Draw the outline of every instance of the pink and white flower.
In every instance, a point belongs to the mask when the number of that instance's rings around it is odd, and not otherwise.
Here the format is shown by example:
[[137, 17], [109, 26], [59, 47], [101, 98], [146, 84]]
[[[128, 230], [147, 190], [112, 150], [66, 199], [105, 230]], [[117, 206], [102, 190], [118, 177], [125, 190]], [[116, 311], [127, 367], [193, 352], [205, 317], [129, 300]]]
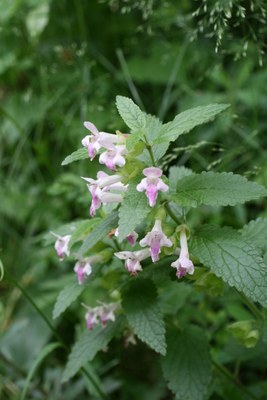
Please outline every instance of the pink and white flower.
[[99, 171], [97, 174], [97, 180], [90, 178], [82, 177], [87, 183], [88, 188], [92, 196], [92, 200], [90, 210], [90, 215], [93, 216], [95, 215], [96, 211], [102, 204], [115, 203], [120, 203], [123, 199], [122, 194], [118, 193], [112, 193], [111, 190], [117, 192], [124, 192], [128, 189], [126, 185], [122, 184], [121, 180], [121, 176], [117, 175], [113, 175], [109, 176], [104, 171]]
[[167, 238], [167, 236], [163, 233], [160, 220], [156, 220], [154, 226], [150, 232], [148, 232], [146, 236], [140, 241], [140, 245], [143, 247], [148, 246], [150, 246], [150, 250], [152, 261], [155, 262], [159, 259], [159, 255], [161, 251], [161, 247], [169, 247], [173, 246], [171, 240]]
[[93, 308], [89, 307], [84, 304], [82, 304], [87, 310], [87, 312], [85, 316], [87, 327], [90, 330], [101, 321], [103, 329], [104, 328], [105, 328], [109, 319], [110, 321], [114, 322], [115, 320], [115, 311], [118, 307], [120, 303], [112, 303], [108, 304], [104, 303], [100, 303], [101, 305]]
[[131, 275], [135, 275], [140, 271], [142, 271], [142, 265], [141, 267], [140, 261], [141, 261], [149, 257], [150, 254], [149, 249], [142, 249], [144, 250], [134, 251], [136, 252], [125, 251], [114, 253], [114, 255], [118, 258], [122, 260], [125, 260], [125, 267]]
[[79, 284], [83, 284], [86, 279], [92, 272], [92, 267], [89, 259], [83, 259], [85, 260], [81, 260], [77, 261], [74, 267], [74, 271], [76, 272], [78, 281]]
[[95, 125], [89, 121], [85, 121], [84, 124], [85, 128], [87, 128], [91, 133], [91, 135], [89, 135], [85, 136], [82, 140], [82, 145], [88, 149], [88, 154], [90, 159], [93, 160], [93, 159], [102, 146], [109, 146], [113, 143], [118, 141], [118, 136], [116, 135], [105, 132], [99, 132]]
[[96, 326], [99, 322], [99, 313], [97, 308], [91, 308], [90, 310], [89, 308], [85, 316], [86, 323], [88, 330], [92, 330], [95, 324]]
[[117, 145], [110, 147], [104, 152], [100, 155], [99, 160], [100, 164], [105, 164], [107, 168], [111, 170], [115, 170], [116, 166], [121, 167], [125, 165], [125, 159], [124, 155], [128, 154], [127, 153], [127, 150], [125, 145]]
[[[134, 246], [139, 235], [138, 236], [137, 232], [133, 231], [127, 235], [126, 238], [131, 245]], [[119, 234], [118, 227], [115, 231], [114, 235], [117, 237], [119, 236]]]
[[143, 173], [146, 177], [147, 178], [143, 178], [136, 188], [138, 192], [146, 191], [146, 195], [148, 199], [149, 203], [149, 204], [152, 208], [156, 203], [157, 198], [158, 194], [158, 191], [166, 192], [169, 188], [163, 181], [160, 177], [162, 176], [162, 171], [160, 168], [154, 167], [144, 168]]
[[60, 261], [63, 261], [65, 257], [65, 256], [69, 256], [70, 253], [68, 247], [69, 242], [71, 238], [71, 235], [69, 235], [61, 236], [53, 232], [50, 233], [57, 238], [56, 242], [55, 243], [55, 248]]
[[104, 327], [107, 325], [107, 321], [109, 320], [113, 322], [115, 321], [115, 316], [114, 312], [117, 307], [118, 306], [114, 303], [115, 304], [108, 304], [110, 305], [104, 304], [103, 306], [100, 314], [100, 318], [102, 323], [103, 328]]
[[176, 261], [171, 264], [171, 266], [177, 270], [176, 275], [179, 279], [183, 277], [187, 274], [192, 275], [194, 272], [194, 266], [192, 262], [189, 258], [188, 246], [187, 242], [187, 238], [185, 230], [181, 230], [180, 235], [180, 253], [179, 257]]

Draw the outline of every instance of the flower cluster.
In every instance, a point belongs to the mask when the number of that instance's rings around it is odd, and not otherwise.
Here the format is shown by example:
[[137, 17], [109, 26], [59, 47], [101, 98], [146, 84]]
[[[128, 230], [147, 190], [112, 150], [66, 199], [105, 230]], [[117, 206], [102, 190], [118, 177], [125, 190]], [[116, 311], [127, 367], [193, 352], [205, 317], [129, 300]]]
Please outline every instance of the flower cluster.
[[[142, 269], [141, 262], [150, 257], [153, 263], [158, 261], [163, 247], [172, 248], [172, 255], [180, 251], [178, 259], [170, 265], [176, 269], [176, 275], [178, 279], [182, 278], [187, 274], [193, 274], [194, 266], [189, 257], [186, 230], [185, 226], [179, 227], [180, 237], [180, 250], [176, 249], [175, 242], [166, 236], [162, 226], [165, 213], [160, 215], [157, 205], [159, 192], [167, 192], [170, 188], [164, 181], [162, 169], [154, 166], [144, 167], [142, 172], [144, 176], [136, 186], [137, 192], [145, 192], [150, 207], [155, 209], [152, 214], [156, 216], [152, 227], [138, 243], [139, 235], [134, 231], [129, 232], [125, 238], [134, 249], [115, 252], [114, 255], [121, 260], [124, 260], [125, 269], [132, 275], [137, 275]], [[88, 149], [88, 154], [91, 161], [99, 153], [99, 162], [115, 173], [109, 175], [103, 171], [99, 171], [95, 179], [88, 177], [81, 177], [86, 183], [91, 196], [90, 215], [94, 217], [98, 209], [102, 206], [110, 203], [119, 204], [123, 201], [124, 195], [128, 188], [118, 170], [126, 164], [127, 157], [126, 140], [128, 135], [118, 132], [114, 134], [98, 131], [94, 124], [88, 121], [83, 124], [91, 133], [82, 139], [82, 145]], [[87, 307], [86, 319], [89, 330], [101, 320], [103, 327], [107, 320], [114, 320], [114, 307], [103, 304], [94, 308]], [[83, 284], [92, 271], [92, 262], [101, 261], [96, 255], [77, 260], [74, 269], [79, 284]], [[69, 249], [70, 235], [62, 236], [52, 233], [57, 238], [55, 247], [60, 260], [69, 255]], [[119, 227], [111, 232], [115, 237], [119, 236]], [[136, 249], [137, 243], [142, 248]]]
[[110, 303], [108, 304], [104, 303], [100, 303], [101, 305], [93, 308], [87, 306], [83, 304], [83, 305], [87, 310], [85, 317], [86, 323], [88, 330], [92, 330], [94, 326], [99, 324], [100, 322], [102, 323], [102, 327], [106, 327], [108, 320], [109, 320], [113, 322], [115, 321], [115, 313], [114, 313], [119, 306], [119, 304], [117, 303]]

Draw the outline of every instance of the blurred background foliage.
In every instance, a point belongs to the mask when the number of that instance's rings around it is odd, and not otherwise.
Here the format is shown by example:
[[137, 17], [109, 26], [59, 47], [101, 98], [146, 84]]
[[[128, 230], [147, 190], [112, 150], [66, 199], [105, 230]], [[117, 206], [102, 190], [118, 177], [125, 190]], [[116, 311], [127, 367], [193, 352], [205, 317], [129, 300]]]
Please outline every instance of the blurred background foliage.
[[[51, 340], [51, 331], [17, 286], [17, 281], [22, 285], [41, 311], [50, 319], [52, 307], [60, 289], [73, 279], [72, 266], [58, 261], [53, 248], [43, 246], [43, 234], [73, 219], [88, 217], [89, 198], [80, 179], [81, 175], [87, 176], [96, 174], [97, 164], [84, 161], [62, 168], [60, 164], [64, 157], [79, 147], [81, 139], [87, 134], [82, 124], [84, 120], [93, 121], [99, 129], [109, 131], [125, 128], [115, 109], [115, 95], [128, 95], [146, 111], [168, 121], [181, 111], [194, 106], [218, 102], [230, 103], [231, 107], [225, 116], [206, 126], [198, 128], [172, 145], [162, 166], [185, 165], [196, 170], [234, 171], [267, 185], [266, 128], [267, 89], [266, 48], [267, 39], [266, 2], [259, 0], [239, 1], [109, 0], [90, 1], [74, 0], [0, 0], [0, 128], [1, 146], [0, 257], [6, 271], [6, 277], [1, 284], [0, 398], [19, 399], [28, 372], [36, 358]], [[118, 389], [122, 399], [171, 399], [160, 376], [158, 359], [141, 344], [122, 350], [118, 343], [107, 356], [104, 352], [94, 361], [94, 367], [101, 379], [105, 392], [118, 399]], [[66, 357], [62, 349], [56, 349], [45, 361], [29, 386], [29, 399], [75, 399], [98, 398], [93, 388], [80, 377], [70, 384], [60, 384], [60, 376]], [[191, 307], [198, 307], [199, 317], [193, 317], [202, 325], [202, 312], [214, 331], [239, 318], [247, 311], [236, 301], [234, 294], [215, 299], [201, 292], [193, 295]], [[207, 211], [195, 217], [194, 223], [201, 223], [203, 219], [239, 228], [250, 219], [266, 214], [263, 201], [252, 205]], [[224, 350], [220, 356], [226, 363], [241, 362], [238, 344], [222, 329], [215, 338]], [[67, 343], [71, 343], [82, 314], [77, 304], [57, 324]], [[175, 301], [180, 306], [171, 312], [180, 312], [179, 318], [189, 318], [182, 310], [190, 291], [187, 286], [177, 294], [174, 290], [166, 300], [166, 307]], [[257, 365], [248, 371], [244, 368], [244, 381], [252, 382], [261, 366]], [[235, 390], [215, 384], [214, 399], [224, 398], [226, 390]], [[246, 361], [262, 351], [257, 347], [241, 353]], [[104, 280], [93, 285], [91, 294], [110, 284]], [[264, 393], [266, 385], [258, 374], [258, 391]], [[204, 308], [207, 296], [210, 302], [210, 309]], [[236, 393], [236, 399], [245, 398]]]

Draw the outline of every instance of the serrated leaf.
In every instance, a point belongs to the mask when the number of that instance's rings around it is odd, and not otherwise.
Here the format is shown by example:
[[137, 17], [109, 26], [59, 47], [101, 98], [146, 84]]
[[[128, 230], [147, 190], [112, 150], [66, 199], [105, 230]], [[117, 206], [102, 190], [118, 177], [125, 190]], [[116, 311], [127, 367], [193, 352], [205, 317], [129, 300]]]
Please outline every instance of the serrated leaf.
[[148, 201], [146, 195], [137, 191], [136, 188], [137, 184], [142, 180], [140, 179], [138, 180], [134, 180], [134, 182], [130, 183], [127, 191], [119, 211], [119, 223], [118, 227], [119, 233], [119, 240], [123, 240], [128, 234], [134, 230], [139, 223], [141, 223], [150, 211], [151, 209], [148, 204]]
[[135, 131], [139, 131], [143, 129], [145, 125], [146, 122], [145, 113], [141, 111], [141, 109], [129, 98], [122, 96], [117, 96], [116, 99], [116, 105], [119, 113], [122, 118], [126, 124], [131, 130]]
[[85, 364], [93, 359], [97, 353], [99, 351], [105, 347], [115, 335], [116, 333], [120, 331], [123, 324], [123, 317], [118, 317], [115, 322], [108, 322], [107, 326], [104, 328], [100, 325], [96, 326], [90, 331], [85, 331], [74, 345], [69, 355], [67, 363], [63, 374], [62, 381], [65, 382], [67, 381], [79, 371]]
[[183, 166], [174, 166], [170, 168], [169, 173], [169, 187], [170, 193], [176, 192], [177, 182], [181, 180], [181, 179], [185, 177], [193, 174], [193, 171], [190, 169]]
[[84, 239], [92, 230], [94, 228], [101, 222], [101, 219], [95, 217], [95, 218], [88, 220], [81, 221], [77, 226], [74, 232], [71, 237], [69, 244], [69, 249], [71, 248], [73, 244]]
[[267, 218], [259, 218], [256, 220], [248, 222], [250, 223], [244, 227], [241, 232], [244, 239], [246, 241], [261, 250], [267, 249]]
[[220, 227], [206, 225], [194, 234], [192, 238], [191, 253], [202, 263], [209, 268], [218, 276], [231, 286], [242, 292], [253, 301], [257, 301], [264, 306], [267, 307], [267, 267], [260, 256], [256, 248], [244, 241], [240, 233], [229, 227], [219, 228]]
[[167, 355], [161, 359], [163, 373], [170, 389], [176, 394], [175, 399], [180, 400], [205, 400], [207, 396], [212, 377], [211, 370], [211, 360], [209, 352], [209, 345], [203, 330], [198, 327], [191, 325], [181, 332], [174, 328], [167, 331]]
[[180, 135], [187, 133], [195, 127], [204, 123], [206, 123], [212, 120], [220, 113], [228, 108], [230, 104], [211, 104], [211, 105], [195, 107], [195, 108], [187, 110], [177, 115], [174, 120], [168, 123], [163, 125], [163, 129], [159, 136], [155, 139], [154, 144], [158, 143], [169, 142], [176, 140]]
[[141, 278], [132, 281], [124, 290], [122, 294], [122, 304], [124, 311], [125, 309], [126, 316], [131, 326], [138, 338], [157, 352], [164, 355], [166, 353], [165, 330], [163, 319], [158, 303], [158, 297], [156, 288], [151, 280]]
[[250, 200], [254, 200], [267, 195], [267, 189], [257, 183], [248, 181], [247, 179], [239, 175], [231, 173], [202, 172], [201, 174], [192, 174], [181, 179], [177, 185], [176, 193], [171, 196], [172, 200], [183, 206], [190, 206], [195, 207], [201, 204], [215, 206], [231, 206], [245, 202]]
[[113, 212], [100, 222], [89, 234], [85, 239], [83, 243], [78, 252], [78, 256], [81, 257], [89, 250], [99, 241], [106, 237], [109, 232], [113, 229], [117, 228], [118, 220], [118, 213], [117, 211], [113, 211]]
[[[154, 144], [154, 140], [157, 136], [162, 128], [163, 124], [162, 123], [159, 119], [154, 116], [147, 114], [146, 115], [146, 121], [145, 126], [143, 130], [145, 139], [147, 142], [151, 147], [155, 161], [159, 161], [165, 153], [169, 146], [169, 143]], [[151, 157], [147, 149], [145, 148], [143, 153], [141, 156], [137, 157], [142, 161], [148, 164], [151, 164]]]
[[65, 287], [59, 294], [55, 303], [53, 311], [53, 319], [57, 318], [58, 317], [76, 300], [86, 287], [84, 285], [80, 285], [76, 282], [72, 282], [72, 283]]
[[72, 162], [88, 158], [88, 152], [87, 148], [84, 147], [77, 150], [69, 155], [63, 160], [61, 164], [63, 166], [72, 163]]

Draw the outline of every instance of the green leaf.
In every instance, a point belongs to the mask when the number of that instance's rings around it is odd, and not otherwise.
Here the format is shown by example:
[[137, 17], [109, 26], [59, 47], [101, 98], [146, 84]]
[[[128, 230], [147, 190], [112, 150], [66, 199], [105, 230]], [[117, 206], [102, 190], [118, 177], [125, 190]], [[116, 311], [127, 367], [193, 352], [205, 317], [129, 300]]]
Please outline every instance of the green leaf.
[[[145, 116], [146, 121], [145, 122], [145, 126], [143, 129], [143, 133], [146, 141], [151, 147], [155, 161], [157, 161], [161, 159], [161, 158], [165, 153], [169, 146], [169, 143], [154, 144], [155, 137], [157, 137], [157, 136], [162, 129], [163, 124], [162, 123], [159, 119], [154, 116], [147, 114]], [[145, 148], [142, 155], [138, 157], [140, 160], [147, 164], [151, 164], [151, 157], [147, 149], [148, 148]]]
[[244, 241], [240, 233], [231, 228], [226, 227], [222, 228], [207, 225], [202, 227], [199, 231], [195, 233], [192, 239], [191, 253], [202, 263], [206, 266], [211, 268], [213, 272], [231, 286], [234, 286], [237, 290], [242, 291], [248, 297], [254, 301], [257, 301], [264, 306], [267, 307], [267, 267], [260, 256], [257, 249]]
[[88, 158], [88, 152], [87, 148], [84, 147], [77, 150], [65, 158], [61, 164], [63, 166], [72, 163], [72, 162]]
[[141, 181], [141, 177], [139, 180], [135, 180], [131, 183], [130, 183], [127, 191], [119, 211], [119, 224], [118, 228], [119, 232], [119, 241], [123, 240], [126, 236], [136, 228], [136, 226], [144, 220], [151, 209], [148, 204], [148, 201], [146, 195], [137, 191], [136, 188], [137, 184]]
[[254, 200], [267, 195], [267, 189], [257, 183], [248, 181], [247, 179], [239, 175], [228, 173], [203, 172], [200, 174], [194, 174], [187, 176], [180, 180], [176, 188], [176, 193], [170, 197], [181, 206], [188, 206], [195, 207], [201, 204], [215, 206], [232, 206], [239, 203], [243, 203], [250, 200]]
[[20, 400], [25, 400], [26, 398], [27, 393], [29, 389], [30, 383], [33, 377], [39, 366], [48, 355], [56, 349], [60, 347], [62, 347], [62, 345], [58, 343], [50, 343], [42, 349], [37, 358], [30, 369], [28, 373], [26, 381], [25, 381], [23, 389], [20, 398]]
[[263, 250], [267, 248], [267, 218], [259, 218], [256, 220], [248, 222], [250, 223], [244, 227], [241, 232], [244, 239], [246, 241], [252, 245], [260, 249], [261, 250]]
[[181, 180], [181, 179], [185, 177], [193, 174], [193, 171], [190, 169], [183, 166], [174, 166], [170, 168], [169, 173], [169, 187], [170, 193], [176, 192], [177, 182]]
[[121, 96], [117, 96], [116, 99], [116, 105], [119, 113], [122, 118], [126, 124], [131, 130], [135, 131], [139, 131], [143, 129], [145, 125], [146, 121], [146, 114], [140, 110], [140, 108], [129, 98]]
[[120, 331], [123, 325], [123, 317], [118, 317], [115, 322], [109, 322], [105, 328], [100, 325], [96, 326], [90, 331], [85, 331], [74, 345], [69, 355], [66, 367], [63, 374], [62, 381], [65, 382], [67, 381], [79, 371], [85, 364], [93, 359], [97, 353], [99, 351], [105, 347], [115, 335], [119, 331]]
[[162, 133], [156, 138], [154, 143], [170, 142], [175, 140], [181, 135], [187, 133], [195, 127], [204, 123], [206, 123], [214, 119], [216, 115], [217, 115], [228, 108], [230, 104], [210, 104], [212, 105], [202, 106], [196, 107], [192, 109], [184, 111], [176, 116], [173, 121], [163, 125]]
[[85, 239], [82, 245], [79, 250], [78, 255], [79, 257], [83, 257], [84, 253], [91, 249], [95, 244], [107, 236], [107, 235], [111, 230], [116, 228], [118, 223], [118, 213], [117, 211], [113, 211], [113, 212], [97, 225]]
[[142, 139], [143, 135], [143, 133], [142, 131], [138, 131], [140, 132], [130, 134], [127, 139], [126, 142], [126, 146], [129, 151], [133, 150], [138, 142]]
[[85, 289], [85, 285], [80, 285], [76, 282], [73, 282], [64, 288], [59, 294], [56, 301], [53, 311], [53, 319], [57, 318], [58, 317], [74, 302], [83, 291]]
[[92, 230], [94, 228], [101, 222], [101, 219], [96, 217], [95, 218], [88, 220], [81, 221], [77, 226], [74, 232], [71, 237], [69, 244], [69, 248], [71, 248], [73, 244], [84, 239]]
[[147, 344], [158, 353], [164, 354], [166, 353], [165, 330], [163, 319], [158, 303], [158, 297], [156, 289], [152, 281], [148, 279], [139, 278], [132, 281], [124, 290], [122, 294], [122, 305], [128, 320], [135, 333], [139, 339]]
[[174, 328], [167, 331], [167, 355], [161, 358], [163, 373], [170, 389], [176, 394], [175, 399], [180, 400], [203, 400], [207, 398], [209, 387], [211, 383], [211, 360], [209, 352], [209, 345], [203, 330], [195, 326], [188, 326], [185, 330], [179, 331]]

